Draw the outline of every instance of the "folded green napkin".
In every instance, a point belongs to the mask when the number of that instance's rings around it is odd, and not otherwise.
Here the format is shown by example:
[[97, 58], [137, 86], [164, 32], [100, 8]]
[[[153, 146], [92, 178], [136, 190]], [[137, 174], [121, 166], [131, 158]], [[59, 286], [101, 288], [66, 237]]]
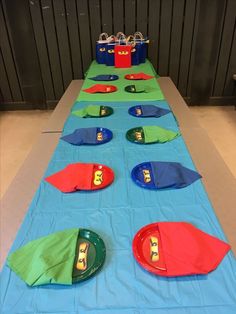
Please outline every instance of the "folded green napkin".
[[147, 92], [147, 88], [144, 86], [135, 86], [135, 91], [136, 93]]
[[30, 242], [17, 250], [10, 255], [7, 260], [9, 267], [23, 280], [30, 286], [36, 286], [46, 284], [57, 284], [72, 285], [72, 276], [74, 260], [76, 255], [76, 246], [79, 233], [79, 229], [75, 228], [73, 229], [69, 229], [46, 236]]
[[72, 112], [72, 114], [80, 117], [93, 116], [100, 116], [100, 106], [98, 105], [88, 105], [88, 106], [82, 109], [75, 111]]
[[169, 130], [156, 126], [144, 126], [141, 128], [143, 128], [145, 143], [149, 143], [156, 142], [164, 143], [172, 140], [179, 136], [181, 134], [178, 132], [176, 132]]

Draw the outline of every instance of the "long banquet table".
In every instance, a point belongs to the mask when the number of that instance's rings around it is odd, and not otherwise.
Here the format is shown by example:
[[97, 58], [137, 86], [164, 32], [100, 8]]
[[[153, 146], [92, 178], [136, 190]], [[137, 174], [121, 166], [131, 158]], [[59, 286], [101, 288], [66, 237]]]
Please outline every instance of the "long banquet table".
[[[56, 231], [75, 227], [91, 229], [101, 235], [106, 245], [107, 255], [104, 267], [95, 277], [85, 282], [71, 286], [55, 286], [29, 287], [4, 264], [1, 276], [1, 293], [2, 313], [130, 313], [134, 314], [155, 313], [236, 313], [236, 288], [235, 259], [232, 251], [227, 255], [216, 270], [205, 276], [200, 275], [175, 278], [163, 278], [152, 275], [140, 267], [133, 258], [131, 247], [134, 235], [143, 226], [154, 221], [186, 221], [215, 236], [230, 243], [234, 252], [236, 251], [234, 208], [236, 202], [235, 189], [235, 180], [205, 133], [194, 118], [170, 78], [157, 78], [161, 91], [174, 113], [156, 119], [150, 118], [148, 122], [129, 116], [127, 111], [130, 106], [137, 103], [137, 100], [106, 101], [114, 110], [114, 114], [108, 118], [90, 119], [81, 119], [70, 114], [71, 110], [77, 109], [89, 102], [102, 103], [102, 100], [89, 100], [77, 98], [83, 81], [72, 81], [47, 124], [44, 128], [38, 142], [20, 170], [1, 202], [2, 215], [1, 236], [2, 260], [3, 262], [13, 241], [12, 251], [32, 240]], [[107, 189], [89, 194], [80, 192], [64, 195], [41, 179], [42, 178], [63, 168], [66, 164], [79, 161], [86, 162], [100, 162], [111, 167], [115, 173], [115, 182]], [[134, 184], [130, 177], [130, 172], [135, 165], [145, 160], [178, 161], [202, 174], [203, 179], [181, 190], [156, 191], [144, 190]], [[171, 142], [159, 145], [136, 145], [128, 142], [125, 138], [126, 129], [143, 124], [157, 125], [175, 130], [181, 129], [182, 136]], [[61, 134], [66, 135], [78, 127], [101, 126], [110, 128], [115, 135], [112, 141], [100, 147], [73, 147], [59, 139]], [[157, 103], [164, 108], [168, 108], [167, 104], [145, 98], [141, 103]], [[16, 236], [17, 231], [26, 212], [25, 218]]]

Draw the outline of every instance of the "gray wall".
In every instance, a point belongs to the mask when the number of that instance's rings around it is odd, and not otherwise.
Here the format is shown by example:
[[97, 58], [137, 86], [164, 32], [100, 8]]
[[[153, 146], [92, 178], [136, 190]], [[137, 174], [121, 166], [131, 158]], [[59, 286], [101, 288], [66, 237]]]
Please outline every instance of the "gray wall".
[[82, 78], [95, 54], [95, 42], [101, 32], [115, 33], [121, 31], [130, 34], [138, 30], [149, 37], [150, 41], [148, 56], [159, 74], [163, 76], [170, 76], [182, 94], [190, 104], [235, 104], [236, 94], [236, 87], [232, 77], [236, 70], [236, 35], [235, 28], [236, 0], [76, 0], [2, 0], [0, 7], [0, 41], [1, 46], [0, 61], [0, 98], [2, 110], [13, 109], [52, 108], [60, 98], [72, 79], [78, 79]]

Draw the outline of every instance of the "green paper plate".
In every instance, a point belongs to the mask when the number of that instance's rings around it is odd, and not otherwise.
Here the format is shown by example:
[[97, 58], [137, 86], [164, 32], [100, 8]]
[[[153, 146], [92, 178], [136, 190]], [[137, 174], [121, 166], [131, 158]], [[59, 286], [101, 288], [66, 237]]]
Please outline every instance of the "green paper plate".
[[125, 91], [127, 92], [134, 93], [143, 93], [147, 92], [146, 88], [143, 86], [129, 85], [125, 87]]
[[[105, 244], [99, 235], [94, 232], [90, 230], [84, 229], [80, 229], [76, 247], [76, 257], [74, 263], [73, 269], [72, 278], [73, 283], [81, 282], [90, 278], [94, 276], [103, 265], [105, 260], [106, 252]], [[79, 253], [79, 249], [84, 249], [84, 245], [88, 246], [87, 250], [87, 254], [86, 263], [81, 262], [84, 259], [80, 259], [79, 266], [82, 267], [86, 264], [86, 269], [77, 269], [77, 265]], [[79, 257], [83, 257], [82, 253]]]
[[144, 132], [142, 127], [135, 127], [137, 128], [133, 128], [127, 131], [126, 136], [127, 139], [132, 142], [143, 144], [145, 144], [145, 139]]
[[107, 106], [101, 106], [100, 109], [100, 117], [104, 117], [109, 116], [112, 114], [113, 114], [113, 109], [111, 107]]

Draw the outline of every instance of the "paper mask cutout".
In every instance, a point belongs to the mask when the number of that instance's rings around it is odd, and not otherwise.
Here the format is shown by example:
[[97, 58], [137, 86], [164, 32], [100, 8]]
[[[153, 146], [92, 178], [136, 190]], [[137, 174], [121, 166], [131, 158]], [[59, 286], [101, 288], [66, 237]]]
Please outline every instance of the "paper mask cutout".
[[79, 270], [86, 270], [87, 268], [87, 258], [89, 246], [89, 243], [83, 242], [79, 245], [79, 253], [78, 258], [76, 264], [76, 268]]
[[198, 229], [189, 223], [183, 222], [159, 222], [147, 225], [138, 231], [133, 240], [133, 249], [134, 257], [140, 265], [148, 271], [160, 276], [170, 277], [177, 276], [182, 276], [200, 274], [207, 274], [217, 268], [217, 267], [230, 249], [230, 246], [226, 243], [217, 238], [210, 235]]
[[99, 164], [85, 163], [77, 163], [73, 164], [69, 164], [63, 169], [45, 178], [45, 181], [49, 183], [62, 192], [66, 193], [73, 192], [80, 190], [88, 190], [86, 191], [93, 190], [102, 189], [106, 187], [112, 183], [114, 179], [114, 173], [112, 169], [104, 165]]
[[112, 133], [109, 129], [103, 128], [95, 127], [93, 128], [83, 128], [77, 129], [72, 133], [61, 137], [61, 139], [73, 145], [96, 145], [103, 144], [109, 142], [112, 138], [113, 134]]
[[[183, 166], [179, 163], [175, 162], [144, 162], [134, 167], [131, 173], [131, 177], [136, 184], [144, 188], [157, 190], [160, 189], [170, 188], [173, 189], [183, 188], [191, 184], [202, 177], [200, 174], [194, 171]], [[146, 179], [148, 174], [148, 182]]]

